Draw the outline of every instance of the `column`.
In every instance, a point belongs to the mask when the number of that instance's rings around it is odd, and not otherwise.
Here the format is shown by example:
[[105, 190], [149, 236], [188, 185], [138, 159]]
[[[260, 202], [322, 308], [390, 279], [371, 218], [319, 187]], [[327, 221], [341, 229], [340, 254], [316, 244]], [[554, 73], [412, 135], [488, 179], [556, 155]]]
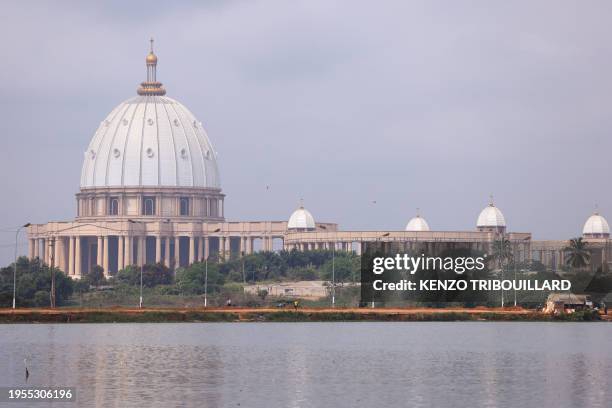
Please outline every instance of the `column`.
[[142, 266], [146, 264], [146, 236], [139, 236], [138, 239], [138, 266]]
[[253, 238], [251, 237], [247, 237], [246, 240], [246, 253], [249, 255], [253, 253]]
[[126, 236], [124, 240], [124, 262], [125, 266], [132, 265], [133, 263], [133, 237], [131, 236]]
[[45, 263], [50, 266], [51, 264], [51, 257], [52, 259], [51, 253], [53, 250], [51, 238], [45, 238]]
[[118, 270], [121, 270], [125, 268], [124, 260], [125, 238], [124, 236], [118, 236], [117, 245], [118, 250], [117, 255], [118, 259], [117, 266]]
[[40, 258], [40, 251], [39, 244], [39, 240], [37, 237], [34, 241], [34, 257], [36, 257]]
[[53, 257], [54, 257], [53, 261], [55, 261], [53, 263], [56, 268], [60, 269], [61, 252], [60, 249], [60, 239], [58, 238], [53, 238], [54, 248], [53, 247], [54, 251]]
[[170, 249], [170, 237], [166, 237], [164, 238], [165, 244], [165, 250], [164, 263], [166, 267], [170, 268], [171, 264]]
[[174, 267], [175, 269], [179, 267], [180, 267], [180, 237], [176, 236], [175, 238], [174, 255]]
[[209, 237], [207, 236], [205, 237], [204, 238], [204, 258], [207, 259], [209, 258], [209, 247], [210, 249], [209, 242]]
[[201, 235], [198, 239], [198, 260], [201, 261], [204, 259], [204, 239]]
[[98, 236], [97, 241], [97, 253], [96, 264], [102, 266], [103, 260], [102, 261], [103, 255], [102, 253], [103, 249], [103, 238], [102, 236]]
[[226, 236], [224, 248], [225, 257], [229, 260], [231, 256], [231, 237], [228, 236], [227, 238]]
[[66, 237], [60, 237], [58, 238], [59, 244], [59, 260], [58, 265], [61, 270], [66, 274], [68, 273], [68, 269], [67, 256], [66, 252], [67, 250], [67, 246]]
[[155, 237], [156, 241], [156, 249], [155, 262], [157, 263], [161, 263], [162, 261], [162, 244], [161, 240], [162, 238], [161, 236], [157, 236]]
[[49, 265], [49, 255], [48, 240], [45, 238], [44, 237], [41, 241], [41, 243], [43, 259], [44, 264]]
[[77, 276], [81, 276], [81, 236], [76, 236], [75, 239], [74, 249], [75, 255], [74, 261], [75, 265], [74, 270], [74, 274]]
[[76, 237], [73, 236], [69, 237], [69, 246], [68, 265], [68, 275], [71, 276], [75, 274], [75, 238]]
[[239, 238], [239, 257], [243, 257], [246, 252], [246, 250], [245, 237], [241, 236]]
[[103, 240], [103, 261], [102, 266], [104, 270], [104, 274], [106, 278], [107, 277], [110, 276], [109, 271], [109, 237], [104, 235]]
[[140, 266], [140, 261], [142, 253], [141, 246], [141, 241], [140, 237], [135, 236], [134, 238], [133, 236], [133, 245], [132, 249], [133, 253], [132, 252], [133, 263], [138, 266]]
[[50, 243], [51, 243], [50, 239], [45, 238], [41, 241], [43, 242], [45, 264], [50, 265], [51, 255], [50, 257], [51, 250]]
[[227, 238], [223, 237], [219, 237], [219, 249], [218, 247], [219, 255], [219, 260], [223, 259], [224, 257], [225, 239]]
[[195, 238], [194, 236], [190, 236], [189, 239], [189, 265], [193, 264], [195, 261]]
[[31, 261], [34, 257], [34, 239], [31, 239], [31, 237], [28, 241], [28, 257]]

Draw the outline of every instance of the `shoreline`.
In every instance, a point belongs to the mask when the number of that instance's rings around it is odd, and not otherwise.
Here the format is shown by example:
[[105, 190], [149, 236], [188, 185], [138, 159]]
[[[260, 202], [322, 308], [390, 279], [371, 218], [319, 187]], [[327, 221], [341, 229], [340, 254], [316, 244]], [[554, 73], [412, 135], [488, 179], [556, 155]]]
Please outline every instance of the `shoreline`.
[[370, 308], [309, 308], [289, 309], [233, 307], [211, 308], [175, 308], [153, 307], [144, 308], [109, 307], [105, 308], [56, 308], [0, 309], [0, 324], [23, 323], [119, 323], [212, 322], [301, 322], [350, 321], [388, 321], [392, 322], [435, 321], [537, 321], [541, 322], [568, 321], [611, 321], [611, 316], [599, 316], [599, 320], [591, 315], [575, 314], [556, 316], [536, 311], [519, 308]]

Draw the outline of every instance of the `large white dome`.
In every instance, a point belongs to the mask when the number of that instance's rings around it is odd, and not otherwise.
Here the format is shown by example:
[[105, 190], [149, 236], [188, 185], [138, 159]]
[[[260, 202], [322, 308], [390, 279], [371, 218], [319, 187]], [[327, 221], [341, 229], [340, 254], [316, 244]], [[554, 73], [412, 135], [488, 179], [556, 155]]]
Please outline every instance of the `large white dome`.
[[483, 209], [479, 215], [477, 221], [477, 228], [496, 227], [506, 227], [506, 222], [503, 213], [491, 202], [488, 206]]
[[287, 226], [288, 230], [315, 230], [316, 226], [314, 219], [311, 213], [302, 206], [301, 206], [293, 212], [290, 217]]
[[596, 212], [588, 218], [584, 225], [583, 230], [583, 235], [588, 236], [596, 237], [600, 237], [609, 236], [610, 232], [609, 224], [605, 218], [598, 213]]
[[148, 95], [135, 97], [120, 104], [103, 120], [91, 141], [85, 153], [81, 177], [81, 187], [134, 186], [167, 186], [220, 188], [220, 183], [215, 152], [202, 125], [184, 105], [168, 97], [156, 95]]

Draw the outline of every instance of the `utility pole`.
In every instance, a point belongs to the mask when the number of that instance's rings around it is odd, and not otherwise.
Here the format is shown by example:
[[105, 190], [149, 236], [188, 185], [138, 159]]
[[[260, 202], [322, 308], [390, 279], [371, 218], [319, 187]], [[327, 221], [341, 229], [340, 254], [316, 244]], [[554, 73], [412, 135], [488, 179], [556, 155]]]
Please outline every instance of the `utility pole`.
[[51, 281], [50, 300], [50, 304], [51, 308], [56, 308], [55, 280], [55, 275], [54, 271], [55, 265], [55, 244], [56, 246], [55, 237], [51, 238], [49, 243], [50, 253], [50, 261], [51, 259], [50, 265]]
[[[501, 236], [500, 249], [500, 260], [501, 278], [502, 284], [503, 286], [504, 274], [504, 262], [503, 262], [505, 254], [504, 251], [504, 238], [502, 234]], [[503, 309], [504, 305], [504, 292], [503, 287], [502, 285], [501, 292], [501, 306]]]
[[208, 276], [208, 254], [206, 254], [205, 263], [205, 282], [204, 287], [205, 285], [204, 302], [204, 306], [206, 309], [207, 305], [207, 296]]
[[336, 240], [334, 239], [332, 251], [332, 307], [335, 307], [335, 256], [336, 244]]
[[15, 309], [16, 307], [16, 279], [17, 271], [18, 249], [18, 239], [19, 233], [22, 228], [26, 228], [30, 226], [32, 224], [28, 223], [27, 223], [20, 227], [16, 230], [15, 239], [15, 254], [14, 258], [13, 279], [13, 293], [12, 308]]

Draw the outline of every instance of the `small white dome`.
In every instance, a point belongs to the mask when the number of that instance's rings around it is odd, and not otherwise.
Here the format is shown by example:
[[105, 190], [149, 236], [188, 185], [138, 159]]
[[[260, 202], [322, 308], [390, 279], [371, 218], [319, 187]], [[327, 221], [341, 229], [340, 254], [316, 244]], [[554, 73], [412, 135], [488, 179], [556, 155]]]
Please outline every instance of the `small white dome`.
[[419, 215], [413, 217], [408, 223], [405, 228], [406, 231], [430, 231], [429, 225], [428, 224], [424, 218]]
[[605, 218], [596, 212], [588, 218], [584, 225], [583, 230], [583, 235], [588, 236], [609, 236], [610, 232], [609, 224]]
[[293, 212], [289, 219], [287, 227], [290, 230], [315, 230], [316, 226], [314, 219], [311, 213], [302, 206], [301, 206]]
[[478, 217], [477, 222], [477, 228], [492, 228], [506, 227], [506, 222], [504, 217], [501, 211], [491, 202], [488, 206], [483, 209]]

